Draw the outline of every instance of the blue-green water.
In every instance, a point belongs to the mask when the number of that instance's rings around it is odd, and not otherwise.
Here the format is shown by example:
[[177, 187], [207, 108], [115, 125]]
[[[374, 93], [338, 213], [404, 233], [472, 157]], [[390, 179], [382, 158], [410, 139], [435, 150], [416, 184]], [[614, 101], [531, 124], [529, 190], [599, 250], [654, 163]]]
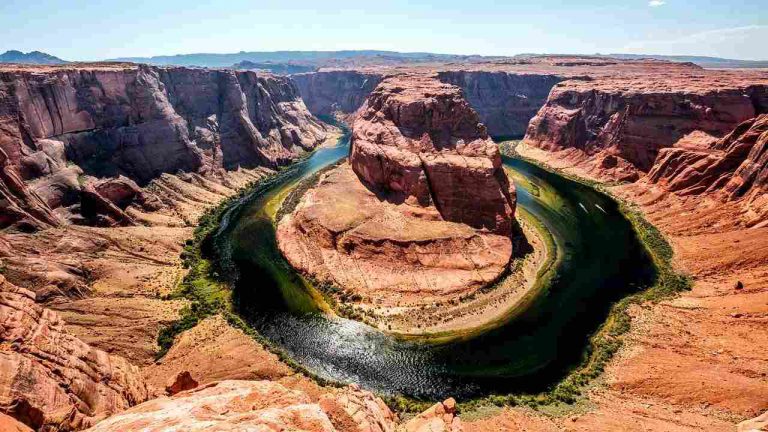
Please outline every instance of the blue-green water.
[[615, 301], [652, 283], [655, 277], [651, 261], [615, 202], [592, 189], [517, 159], [505, 158], [504, 163], [517, 186], [518, 204], [539, 219], [554, 236], [559, 256], [553, 277], [526, 310], [501, 326], [469, 339], [439, 345], [398, 340], [361, 323], [323, 314], [321, 302], [309, 286], [284, 260], [277, 249], [272, 217], [275, 201], [299, 181], [346, 156], [349, 144], [345, 137], [336, 148], [319, 149], [309, 158], [289, 168], [271, 182], [262, 186], [228, 214], [216, 238], [220, 255], [231, 258], [236, 275], [235, 301], [241, 315], [260, 333], [319, 376], [339, 382], [354, 382], [383, 394], [402, 394], [419, 398], [436, 399], [451, 396], [462, 398], [498, 393], [544, 390], [564, 377], [585, 355], [589, 338], [606, 318], [610, 307]]

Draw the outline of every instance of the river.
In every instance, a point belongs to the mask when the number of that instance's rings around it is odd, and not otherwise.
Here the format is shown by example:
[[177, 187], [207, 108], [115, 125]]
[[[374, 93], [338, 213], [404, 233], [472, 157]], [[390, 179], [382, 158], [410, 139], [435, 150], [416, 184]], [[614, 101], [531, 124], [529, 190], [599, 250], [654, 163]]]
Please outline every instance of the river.
[[235, 275], [235, 303], [239, 313], [261, 334], [317, 375], [338, 382], [354, 382], [383, 395], [400, 394], [422, 399], [436, 400], [450, 396], [465, 398], [496, 394], [543, 391], [559, 381], [584, 358], [590, 337], [607, 317], [611, 304], [653, 283], [655, 275], [652, 263], [629, 223], [613, 200], [591, 188], [552, 173], [519, 159], [504, 157], [504, 165], [517, 187], [518, 205], [544, 224], [555, 240], [557, 257], [554, 272], [536, 297], [525, 310], [501, 326], [469, 339], [440, 344], [400, 340], [360, 323], [323, 313], [327, 308], [318, 292], [286, 263], [277, 249], [273, 220], [274, 214], [285, 195], [303, 179], [348, 155], [348, 137], [343, 137], [335, 147], [318, 149], [308, 158], [286, 169], [272, 181], [265, 184], [228, 212], [215, 238], [219, 254], [231, 259], [230, 273]]

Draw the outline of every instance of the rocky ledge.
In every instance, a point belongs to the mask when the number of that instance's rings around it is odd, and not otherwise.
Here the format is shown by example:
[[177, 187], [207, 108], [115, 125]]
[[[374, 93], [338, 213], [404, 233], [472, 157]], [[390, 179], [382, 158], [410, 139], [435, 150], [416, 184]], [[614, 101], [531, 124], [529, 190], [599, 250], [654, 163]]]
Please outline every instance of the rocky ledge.
[[0, 275], [0, 385], [0, 411], [8, 414], [36, 430], [70, 431], [83, 429], [110, 415], [147, 400], [150, 394], [138, 368], [122, 358], [91, 347], [66, 331], [64, 322], [58, 314], [35, 303], [35, 293], [9, 283]]
[[316, 186], [304, 195], [294, 211], [280, 221], [277, 232], [280, 249], [294, 267], [320, 280], [347, 290], [346, 298], [371, 307], [385, 308], [410, 307], [457, 300], [497, 280], [507, 269], [512, 253], [511, 236], [515, 206], [515, 192], [502, 168], [499, 151], [457, 87], [442, 83], [430, 76], [399, 75], [387, 78], [372, 93], [354, 121], [349, 161], [323, 175]]
[[671, 148], [662, 149], [653, 167], [647, 177], [647, 183], [658, 185], [680, 196], [708, 194], [717, 196], [726, 200], [743, 202], [747, 226], [765, 225], [768, 218], [768, 114], [763, 114], [736, 127], [734, 131], [719, 140], [703, 132], [692, 133], [680, 140]]
[[547, 101], [530, 123], [525, 138], [526, 144], [550, 151], [557, 151], [576, 164], [582, 164], [592, 177], [605, 180], [636, 181], [651, 169], [661, 149], [673, 146], [680, 139], [694, 131], [701, 131], [716, 137], [722, 137], [732, 131], [739, 124], [768, 110], [768, 76], [763, 73], [705, 71], [692, 69], [684, 72], [664, 73], [650, 71], [638, 76], [628, 75], [598, 76], [573, 79], [557, 84], [552, 90]]
[[71, 223], [93, 225], [129, 225], [134, 222], [122, 212], [134, 200], [150, 211], [158, 204], [147, 202], [137, 189], [166, 174], [191, 172], [209, 175], [224, 170], [260, 166], [272, 168], [289, 163], [325, 139], [328, 128], [309, 113], [292, 81], [285, 77], [227, 70], [164, 68], [125, 64], [86, 64], [56, 67], [6, 66], [0, 67], [0, 229], [10, 226], [28, 229]]

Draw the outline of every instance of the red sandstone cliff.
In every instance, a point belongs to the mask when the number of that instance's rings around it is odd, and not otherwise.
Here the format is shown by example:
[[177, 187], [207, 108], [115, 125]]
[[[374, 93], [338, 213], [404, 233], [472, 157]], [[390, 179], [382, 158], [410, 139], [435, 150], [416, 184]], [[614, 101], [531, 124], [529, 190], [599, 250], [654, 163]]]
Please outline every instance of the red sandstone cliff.
[[489, 137], [477, 114], [464, 99], [460, 89], [454, 86], [441, 83], [434, 78], [416, 75], [404, 75], [385, 79], [369, 97], [354, 123], [349, 163], [361, 179], [390, 200], [414, 202], [425, 206], [434, 203], [443, 219], [447, 221], [464, 223], [475, 228], [485, 228], [492, 232], [505, 235], [511, 232], [515, 201], [515, 194], [502, 168], [498, 147]]
[[495, 282], [507, 270], [512, 252], [511, 235], [516, 199], [515, 191], [502, 168], [498, 147], [490, 140], [484, 127], [457, 87], [442, 83], [433, 76], [404, 74], [386, 78], [368, 98], [352, 125], [352, 138], [349, 161], [322, 176], [317, 185], [302, 197], [294, 212], [279, 221], [277, 235], [279, 248], [294, 267], [319, 279], [350, 291], [361, 307], [394, 308], [395, 312], [383, 314], [379, 326], [413, 307], [454, 300]]
[[92, 221], [97, 215], [84, 215], [79, 207], [83, 201], [96, 202], [90, 207], [106, 217], [108, 224], [130, 222], [119, 212], [126, 202], [113, 202], [98, 193], [100, 189], [85, 187], [99, 178], [112, 178], [121, 175], [142, 186], [163, 174], [181, 171], [206, 173], [220, 168], [231, 169], [241, 166], [276, 166], [288, 163], [325, 138], [326, 128], [307, 111], [294, 84], [287, 78], [246, 72], [177, 68], [161, 68], [117, 64], [72, 67], [34, 68], [4, 67], [0, 72], [0, 159], [3, 203], [0, 209], [0, 228], [16, 223], [27, 226], [54, 225], [68, 219], [77, 222], [81, 215]]
[[381, 81], [383, 77], [382, 73], [370, 72], [361, 72], [352, 70], [324, 71], [291, 75], [291, 79], [295, 82], [301, 96], [310, 112], [315, 115], [329, 117], [336, 113], [351, 114], [358, 110], [363, 104], [368, 96]]
[[[626, 168], [625, 162], [638, 171], [647, 172], [653, 164], [660, 149], [670, 147], [685, 135], [698, 130], [718, 137], [727, 134], [738, 124], [768, 110], [768, 85], [752, 85], [749, 81], [728, 75], [722, 79], [709, 75], [687, 79], [683, 74], [670, 77], [647, 76], [634, 78], [616, 77], [566, 81], [554, 87], [546, 103], [529, 125], [525, 139], [528, 144], [551, 151], [573, 148], [591, 157], [597, 154], [610, 155], [613, 159], [601, 163], [606, 171], [616, 168]], [[616, 176], [628, 180], [635, 180], [640, 176], [628, 174], [625, 169], [623, 174]]]
[[546, 101], [549, 94], [554, 85], [563, 80], [561, 76], [553, 74], [539, 74], [517, 73], [498, 71], [469, 71], [455, 71], [439, 72], [438, 77], [441, 81], [461, 88], [468, 102], [478, 114], [482, 122], [486, 125], [489, 134], [493, 136], [522, 137], [526, 132], [529, 123]]
[[67, 431], [85, 428], [110, 415], [147, 400], [149, 394], [138, 368], [131, 365], [124, 359], [93, 348], [68, 333], [64, 328], [64, 323], [58, 314], [35, 303], [35, 293], [8, 283], [0, 274], [0, 385], [0, 411], [10, 415], [36, 430]]
[[768, 114], [764, 114], [741, 124], [732, 132], [719, 140], [702, 133], [694, 133], [682, 139], [671, 148], [662, 149], [653, 167], [647, 177], [648, 182], [658, 184], [664, 188], [679, 195], [696, 195], [706, 193], [715, 193], [726, 199], [745, 202], [750, 224], [764, 224], [768, 215]]

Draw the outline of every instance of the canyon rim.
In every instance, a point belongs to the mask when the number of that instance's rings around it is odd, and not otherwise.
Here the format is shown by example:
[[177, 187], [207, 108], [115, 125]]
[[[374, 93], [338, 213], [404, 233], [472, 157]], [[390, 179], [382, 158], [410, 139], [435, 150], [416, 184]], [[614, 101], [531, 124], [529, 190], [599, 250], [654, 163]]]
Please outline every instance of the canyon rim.
[[[278, 51], [180, 55], [78, 62], [36, 51], [0, 54], [0, 431], [193, 431], [212, 430], [390, 432], [661, 430], [666, 431], [768, 431], [768, 137], [768, 67], [757, 61], [653, 55], [464, 55], [378, 51]], [[653, 13], [670, 13], [666, 2], [650, 2]], [[762, 31], [747, 24], [738, 31]]]

